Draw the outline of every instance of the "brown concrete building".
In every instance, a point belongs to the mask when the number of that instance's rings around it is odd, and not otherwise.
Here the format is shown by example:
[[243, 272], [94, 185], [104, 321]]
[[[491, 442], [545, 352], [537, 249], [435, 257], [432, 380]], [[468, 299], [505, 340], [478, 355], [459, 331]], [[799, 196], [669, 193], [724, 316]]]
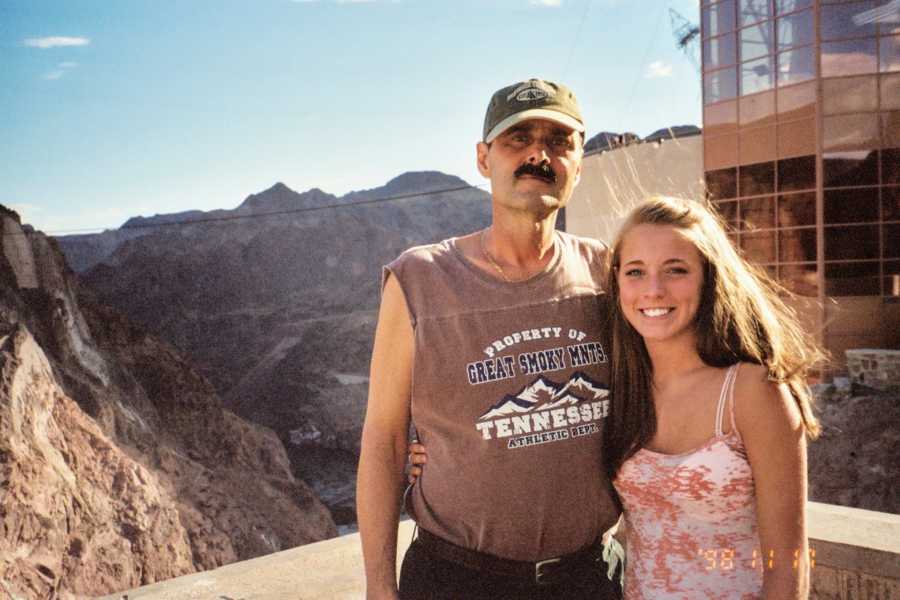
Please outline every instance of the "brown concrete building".
[[802, 309], [812, 328], [840, 361], [846, 347], [900, 347], [900, 53], [900, 3], [896, 0], [703, 0], [701, 7], [704, 148], [703, 165], [709, 195], [733, 229], [735, 243], [804, 300]]

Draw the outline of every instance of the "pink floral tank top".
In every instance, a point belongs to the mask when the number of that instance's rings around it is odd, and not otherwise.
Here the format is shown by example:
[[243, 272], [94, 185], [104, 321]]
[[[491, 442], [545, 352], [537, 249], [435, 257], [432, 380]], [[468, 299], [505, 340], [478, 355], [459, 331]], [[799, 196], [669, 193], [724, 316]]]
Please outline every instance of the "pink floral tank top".
[[[627, 552], [624, 587], [625, 600], [699, 599], [710, 600], [748, 600], [761, 597], [764, 556], [760, 556], [752, 473], [734, 418], [733, 388], [738, 364], [727, 370], [718, 402], [714, 437], [695, 450], [672, 456], [643, 448], [624, 463], [614, 483], [623, 503], [627, 532]], [[727, 404], [731, 426], [728, 435], [722, 431]]]

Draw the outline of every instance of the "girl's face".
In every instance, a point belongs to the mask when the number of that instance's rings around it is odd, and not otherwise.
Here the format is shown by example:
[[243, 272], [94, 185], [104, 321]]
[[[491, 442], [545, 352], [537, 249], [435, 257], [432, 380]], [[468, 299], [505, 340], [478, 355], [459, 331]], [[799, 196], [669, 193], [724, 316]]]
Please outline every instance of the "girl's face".
[[700, 305], [704, 274], [704, 262], [697, 248], [671, 225], [640, 224], [634, 227], [626, 234], [621, 243], [617, 279], [620, 295], [620, 307], [625, 318], [643, 338], [647, 346], [675, 340], [694, 339], [696, 316]]

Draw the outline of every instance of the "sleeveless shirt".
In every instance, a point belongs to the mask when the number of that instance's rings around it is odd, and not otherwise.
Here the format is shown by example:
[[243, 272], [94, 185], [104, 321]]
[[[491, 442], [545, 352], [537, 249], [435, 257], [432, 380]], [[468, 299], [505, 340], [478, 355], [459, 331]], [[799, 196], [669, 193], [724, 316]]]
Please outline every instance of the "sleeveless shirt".
[[504, 282], [483, 272], [462, 255], [456, 239], [409, 249], [384, 269], [396, 278], [405, 296], [414, 329], [414, 362], [411, 389], [411, 416], [420, 440], [428, 448], [428, 465], [410, 493], [411, 508], [418, 525], [454, 544], [508, 559], [534, 561], [570, 553], [592, 543], [617, 520], [618, 512], [602, 465], [601, 442], [604, 420], [609, 412], [607, 342], [602, 327], [607, 311], [603, 289], [605, 247], [601, 243], [556, 231], [554, 257], [542, 272], [522, 282]]
[[[627, 552], [624, 595], [626, 600], [689, 599], [720, 600], [748, 600], [761, 597], [764, 556], [760, 556], [753, 480], [743, 443], [734, 421], [733, 387], [738, 368], [735, 364], [727, 370], [717, 407], [714, 436], [695, 450], [675, 455], [660, 453], [644, 448], [625, 461], [614, 483], [622, 501], [627, 529]], [[726, 403], [729, 407], [731, 426], [728, 435], [722, 432]]]

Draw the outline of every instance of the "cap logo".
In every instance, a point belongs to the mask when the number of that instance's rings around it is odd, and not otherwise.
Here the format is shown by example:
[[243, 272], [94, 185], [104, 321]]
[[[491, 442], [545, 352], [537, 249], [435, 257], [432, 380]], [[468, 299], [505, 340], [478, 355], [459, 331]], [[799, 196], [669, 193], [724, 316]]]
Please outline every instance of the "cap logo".
[[511, 101], [514, 97], [518, 102], [529, 102], [549, 97], [555, 95], [555, 90], [549, 86], [540, 81], [536, 81], [532, 80], [521, 85], [511, 92], [507, 97], [507, 101]]

